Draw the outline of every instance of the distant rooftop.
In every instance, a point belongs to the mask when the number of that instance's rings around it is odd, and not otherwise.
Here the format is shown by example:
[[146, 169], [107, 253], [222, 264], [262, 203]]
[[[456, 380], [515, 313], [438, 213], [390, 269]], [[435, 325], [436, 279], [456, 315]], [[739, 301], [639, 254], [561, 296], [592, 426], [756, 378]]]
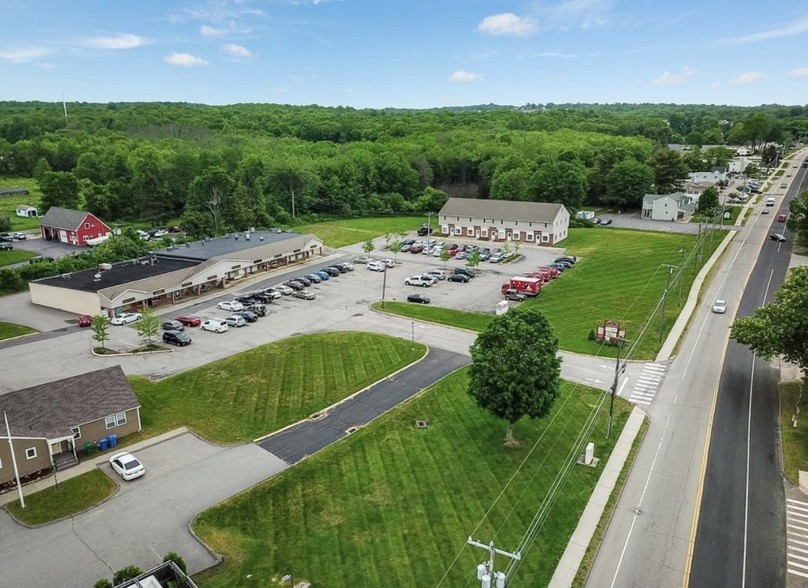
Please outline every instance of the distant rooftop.
[[[58, 287], [89, 292], [96, 292], [101, 289], [116, 286], [159, 275], [196, 266], [200, 261], [155, 257], [152, 265], [151, 255], [137, 259], [113, 264], [110, 270], [101, 270], [96, 267], [58, 276], [36, 280], [36, 282]], [[100, 275], [100, 279], [96, 279], [96, 275]]]
[[263, 245], [278, 243], [291, 239], [301, 237], [301, 233], [291, 232], [261, 231], [241, 232], [180, 245], [154, 251], [161, 258], [171, 258], [192, 261], [199, 263], [215, 257], [236, 253]]

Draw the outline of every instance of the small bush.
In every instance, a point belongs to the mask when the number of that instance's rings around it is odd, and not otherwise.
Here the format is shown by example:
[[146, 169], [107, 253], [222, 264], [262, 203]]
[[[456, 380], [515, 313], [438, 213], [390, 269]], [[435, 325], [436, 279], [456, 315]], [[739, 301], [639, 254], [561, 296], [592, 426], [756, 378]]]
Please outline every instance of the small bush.
[[591, 329], [589, 333], [588, 338], [590, 341], [594, 341], [596, 338], [596, 334], [594, 329]]
[[132, 579], [142, 574], [143, 570], [137, 566], [133, 565], [130, 565], [115, 572], [113, 576], [113, 584], [116, 585]]
[[113, 588], [113, 584], [110, 580], [106, 578], [102, 578], [95, 582], [95, 583], [92, 588]]
[[185, 574], [187, 574], [187, 569], [186, 564], [183, 558], [177, 553], [172, 551], [166, 554], [163, 559], [163, 562], [173, 561], [181, 571]]

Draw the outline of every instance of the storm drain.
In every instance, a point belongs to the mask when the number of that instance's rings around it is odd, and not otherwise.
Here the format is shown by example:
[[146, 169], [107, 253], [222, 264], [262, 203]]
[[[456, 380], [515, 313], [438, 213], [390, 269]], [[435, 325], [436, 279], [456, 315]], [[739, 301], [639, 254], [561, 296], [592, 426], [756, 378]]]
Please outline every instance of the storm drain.
[[354, 426], [355, 427], [351, 427], [344, 432], [347, 432], [345, 433], [349, 435], [358, 430], [358, 427]]
[[427, 429], [428, 425], [427, 421], [423, 420], [416, 420], [415, 423], [415, 427], [419, 429]]
[[308, 418], [311, 420], [317, 420], [321, 418], [326, 415], [323, 413], [318, 413], [320, 412], [316, 413], [310, 414]]

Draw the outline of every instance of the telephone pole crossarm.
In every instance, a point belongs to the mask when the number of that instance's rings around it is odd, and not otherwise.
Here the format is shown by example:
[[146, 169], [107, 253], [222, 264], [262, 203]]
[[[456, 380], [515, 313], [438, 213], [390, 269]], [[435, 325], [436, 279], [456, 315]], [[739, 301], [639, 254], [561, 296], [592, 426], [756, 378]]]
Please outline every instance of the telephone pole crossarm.
[[487, 544], [474, 540], [470, 535], [467, 540], [467, 544], [489, 551], [489, 557], [487, 563], [482, 563], [477, 566], [477, 579], [481, 581], [481, 587], [486, 588], [492, 587], [492, 580], [496, 588], [505, 588], [506, 577], [505, 573], [494, 570], [494, 563], [495, 555], [499, 554], [514, 560], [521, 560], [522, 556], [520, 552], [513, 553], [500, 549], [494, 547], [493, 541]]

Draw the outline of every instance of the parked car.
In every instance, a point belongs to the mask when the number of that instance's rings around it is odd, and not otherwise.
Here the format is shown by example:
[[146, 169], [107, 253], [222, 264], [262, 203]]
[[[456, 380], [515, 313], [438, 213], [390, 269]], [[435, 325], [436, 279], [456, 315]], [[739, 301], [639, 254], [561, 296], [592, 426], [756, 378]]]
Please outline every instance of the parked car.
[[469, 278], [474, 278], [475, 274], [473, 270], [469, 268], [464, 268], [460, 267], [462, 268], [455, 268], [454, 271], [455, 274], [460, 274], [465, 275]]
[[462, 260], [467, 259], [468, 255], [469, 254], [465, 251], [460, 251], [453, 257], [458, 260]]
[[224, 321], [228, 327], [235, 327], [237, 328], [245, 326], [247, 322], [244, 317], [243, 317], [238, 314], [234, 314], [225, 318]]
[[318, 274], [314, 273], [309, 273], [311, 274], [306, 274], [305, 277], [307, 279], [312, 283], [317, 284], [321, 283], [323, 281], [321, 277]]
[[266, 316], [267, 312], [266, 307], [264, 304], [257, 303], [259, 304], [254, 304], [246, 306], [243, 312], [249, 312], [254, 314], [260, 317]]
[[335, 265], [338, 269], [343, 270], [343, 269], [349, 272], [354, 271], [354, 267], [352, 263], [348, 262], [342, 262], [340, 263], [335, 264]]
[[395, 262], [393, 259], [387, 258], [386, 259], [382, 259], [381, 262], [385, 264], [387, 268], [394, 268], [395, 266]]
[[11, 234], [7, 233], [3, 232], [5, 233], [0, 233], [0, 242], [9, 242], [13, 241], [13, 237]]
[[304, 289], [305, 287], [302, 283], [296, 280], [290, 280], [286, 282], [285, 281], [285, 285], [294, 291], [298, 291]]
[[407, 301], [410, 302], [417, 303], [426, 304], [430, 303], [430, 299], [423, 294], [419, 293], [414, 293], [407, 296]]
[[181, 316], [176, 318], [176, 320], [185, 326], [194, 327], [200, 326], [202, 319], [199, 317], [193, 316], [189, 316]]
[[21, 232], [17, 232], [13, 234], [13, 238], [16, 240], [25, 240], [27, 239], [27, 235]]
[[128, 452], [121, 452], [113, 455], [109, 458], [109, 462], [113, 470], [125, 481], [129, 481], [144, 475], [146, 470], [143, 464], [132, 454]]
[[430, 227], [424, 226], [420, 227], [417, 232], [418, 236], [426, 236], [432, 233], [434, 229]]
[[562, 262], [568, 263], [570, 265], [574, 265], [577, 261], [577, 257], [561, 256], [563, 257], [559, 257], [554, 260], [555, 263]]
[[448, 276], [447, 280], [452, 282], [467, 283], [471, 280], [467, 275], [463, 274], [454, 273]]
[[724, 314], [727, 309], [727, 301], [719, 299], [714, 301], [712, 308], [712, 312], [718, 314]]
[[186, 328], [183, 323], [177, 320], [169, 320], [161, 323], [161, 328], [165, 331], [182, 331]]
[[312, 281], [306, 277], [304, 276], [300, 276], [302, 277], [295, 277], [294, 280], [300, 283], [305, 287], [309, 287], [312, 283]]
[[780, 214], [778, 217], [778, 222], [786, 222], [787, 218], [787, 215], [785, 214]]
[[610, 225], [613, 223], [613, 219], [609, 218], [605, 219], [602, 219], [601, 225]]
[[201, 330], [205, 330], [220, 333], [226, 332], [228, 329], [228, 325], [224, 321], [217, 319], [205, 319], [201, 324]]
[[222, 310], [231, 311], [229, 312], [239, 311], [243, 310], [243, 304], [235, 300], [230, 301], [223, 301], [217, 304], [217, 308]]
[[546, 267], [555, 268], [558, 272], [563, 273], [569, 267], [567, 264], [559, 263], [553, 263]]
[[488, 259], [489, 263], [495, 264], [496, 263], [500, 263], [503, 259], [503, 255], [499, 253], [495, 253]]
[[416, 276], [411, 276], [405, 279], [405, 285], [425, 287], [431, 287], [435, 282], [435, 280], [425, 275], [414, 275]]
[[263, 290], [263, 294], [268, 297], [272, 300], [280, 299], [283, 295], [283, 293], [279, 287], [270, 287]]
[[779, 242], [785, 242], [787, 238], [783, 235], [778, 233], [774, 233], [770, 235], [770, 239]]
[[347, 272], [347, 270], [343, 271], [341, 271], [339, 267], [335, 266], [331, 266], [324, 268], [324, 272], [328, 273], [331, 277], [335, 277], [341, 275], [339, 274], [343, 273]]
[[383, 272], [387, 270], [387, 265], [380, 261], [371, 261], [366, 266], [368, 270], [379, 272]]
[[247, 323], [252, 323], [257, 322], [258, 318], [259, 318], [258, 314], [250, 310], [244, 310], [233, 314], [235, 316], [239, 316], [243, 318]]
[[435, 269], [427, 272], [428, 276], [438, 281], [442, 281], [446, 279], [446, 274], [443, 270]]
[[84, 314], [79, 316], [78, 322], [78, 326], [81, 327], [87, 327], [91, 326], [92, 322], [92, 317], [89, 315]]
[[403, 243], [402, 243], [400, 247], [399, 253], [400, 252], [407, 252], [410, 250], [411, 244]]
[[293, 294], [294, 297], [303, 299], [308, 300], [312, 300], [316, 298], [315, 293], [309, 290], [305, 289], [298, 291]]
[[424, 246], [425, 245], [415, 244], [410, 247], [409, 252], [409, 253], [416, 254], [421, 254], [424, 250]]
[[13, 250], [13, 246], [11, 243], [7, 242], [0, 242], [0, 250]]
[[327, 272], [322, 270], [315, 273], [320, 277], [321, 281], [327, 281], [331, 279], [331, 275]]
[[273, 289], [281, 293], [281, 295], [285, 296], [290, 295], [292, 294], [294, 290], [288, 286], [287, 286], [283, 284], [275, 286], [274, 285]]
[[245, 295], [236, 297], [235, 300], [243, 305], [251, 304], [262, 301], [255, 296], [256, 295], [250, 295]]
[[178, 346], [184, 346], [189, 345], [192, 341], [191, 337], [185, 333], [180, 331], [175, 331], [169, 330], [163, 332], [162, 339], [164, 342]]
[[510, 300], [520, 302], [526, 299], [526, 295], [515, 289], [511, 288], [503, 291], [503, 295], [506, 300]]
[[353, 263], [360, 264], [366, 264], [374, 260], [370, 257], [366, 255], [365, 256], [361, 256], [355, 259], [354, 259]]
[[139, 313], [123, 313], [116, 316], [111, 320], [111, 325], [124, 325], [139, 321], [144, 317]]
[[34, 264], [42, 262], [51, 262], [55, 261], [55, 258], [48, 256], [34, 256], [28, 260], [30, 264]]

